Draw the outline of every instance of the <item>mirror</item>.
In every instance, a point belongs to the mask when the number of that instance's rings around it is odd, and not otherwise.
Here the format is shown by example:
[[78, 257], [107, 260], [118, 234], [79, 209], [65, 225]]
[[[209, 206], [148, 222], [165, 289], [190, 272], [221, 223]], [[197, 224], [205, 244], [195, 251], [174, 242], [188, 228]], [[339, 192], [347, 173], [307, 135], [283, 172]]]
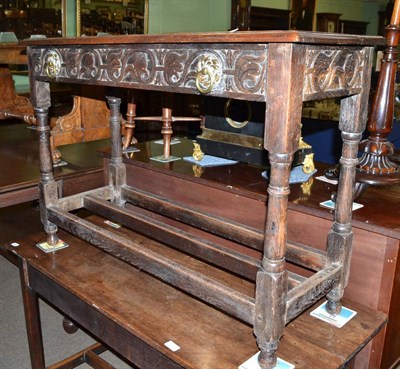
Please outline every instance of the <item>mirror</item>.
[[147, 33], [148, 15], [148, 0], [109, 0], [105, 1], [95, 0], [77, 0], [76, 5], [76, 32], [77, 36], [85, 35], [90, 36], [106, 34], [114, 35], [123, 34], [140, 34]]

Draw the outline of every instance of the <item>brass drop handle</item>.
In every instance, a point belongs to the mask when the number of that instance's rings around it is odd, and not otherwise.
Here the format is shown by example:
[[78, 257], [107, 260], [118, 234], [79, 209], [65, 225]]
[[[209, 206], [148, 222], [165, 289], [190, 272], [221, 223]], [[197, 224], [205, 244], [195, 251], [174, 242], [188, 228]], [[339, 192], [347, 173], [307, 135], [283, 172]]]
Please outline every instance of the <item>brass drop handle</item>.
[[209, 67], [204, 67], [203, 69], [197, 72], [196, 77], [196, 86], [199, 92], [203, 94], [205, 94], [209, 93], [212, 89], [215, 83], [215, 78], [212, 69]]
[[61, 62], [60, 58], [58, 54], [54, 52], [48, 54], [47, 59], [45, 70], [48, 77], [52, 79], [55, 79], [58, 74], [60, 73], [61, 69]]
[[213, 56], [205, 55], [199, 61], [197, 66], [196, 81], [196, 87], [200, 93], [205, 94], [209, 93], [213, 88], [220, 80], [220, 74], [221, 68], [218, 59]]

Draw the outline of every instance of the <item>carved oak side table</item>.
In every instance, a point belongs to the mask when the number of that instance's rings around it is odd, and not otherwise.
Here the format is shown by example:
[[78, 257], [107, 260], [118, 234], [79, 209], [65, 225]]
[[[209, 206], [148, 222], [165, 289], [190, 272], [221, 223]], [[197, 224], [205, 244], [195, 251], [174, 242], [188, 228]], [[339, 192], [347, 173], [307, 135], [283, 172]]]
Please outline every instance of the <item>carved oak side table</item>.
[[[36, 40], [28, 43], [28, 51], [32, 100], [37, 117], [41, 160], [41, 218], [48, 237], [46, 248], [56, 250], [62, 244], [57, 235], [57, 227], [61, 227], [164, 281], [253, 326], [260, 353], [258, 360], [262, 369], [272, 368], [276, 362], [275, 352], [286, 324], [324, 295], [328, 297], [328, 310], [332, 313], [340, 312], [340, 303], [348, 278], [352, 243], [351, 210], [358, 145], [366, 122], [373, 46], [381, 43], [383, 38], [288, 31], [145, 35]], [[155, 199], [138, 192], [126, 184], [126, 174], [122, 158], [119, 109], [120, 99], [109, 96], [111, 135], [111, 156], [108, 186], [66, 198], [58, 198], [52, 168], [49, 138], [48, 109], [50, 105], [49, 85], [51, 81], [195, 94], [204, 94], [266, 103], [264, 147], [268, 152], [271, 169], [268, 190], [268, 207], [264, 235], [241, 224], [212, 216], [164, 199]], [[341, 96], [341, 107], [339, 128], [342, 132], [343, 144], [340, 179], [334, 221], [327, 237], [327, 248], [324, 254], [305, 246], [287, 243], [286, 225], [291, 163], [299, 142], [302, 102]], [[198, 271], [145, 247], [141, 242], [119, 236], [70, 212], [82, 207], [132, 228], [150, 237], [231, 272], [237, 276], [255, 281], [254, 293], [246, 293]], [[143, 207], [163, 214], [249, 248], [261, 251], [261, 261], [214, 242], [208, 242], [134, 211], [124, 205], [141, 195]], [[316, 272], [309, 278], [288, 274], [284, 258]]]

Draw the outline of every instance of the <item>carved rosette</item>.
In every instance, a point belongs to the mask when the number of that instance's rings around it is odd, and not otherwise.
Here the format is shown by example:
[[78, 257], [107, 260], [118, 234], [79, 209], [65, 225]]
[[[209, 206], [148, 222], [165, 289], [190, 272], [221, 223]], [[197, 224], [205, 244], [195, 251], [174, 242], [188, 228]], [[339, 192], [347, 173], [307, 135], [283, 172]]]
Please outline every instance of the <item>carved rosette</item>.
[[351, 93], [359, 93], [362, 87], [362, 77], [365, 70], [363, 60], [365, 60], [365, 50], [361, 48], [342, 49], [336, 48], [325, 49], [317, 48], [311, 48], [307, 50], [306, 61], [305, 85], [303, 92], [305, 101], [314, 99], [318, 96], [319, 99], [333, 97]]
[[[266, 78], [267, 48], [256, 45], [252, 45], [247, 48], [228, 45], [213, 45], [213, 49], [208, 49], [206, 45], [199, 45], [195, 47], [187, 45], [174, 45], [168, 48], [163, 45], [150, 45], [124, 45], [127, 47], [115, 47], [85, 46], [70, 48], [57, 48], [53, 50], [60, 58], [60, 69], [56, 77], [57, 81], [69, 82], [96, 81], [100, 84], [128, 87], [140, 88], [140, 85], [152, 86], [156, 89], [188, 93], [199, 93], [196, 87], [196, 78], [199, 74], [199, 65], [203, 65], [205, 72], [204, 78], [208, 78], [208, 70], [216, 71], [215, 82], [209, 93], [216, 96], [224, 94], [237, 97], [241, 95], [251, 100], [264, 101], [265, 84]], [[45, 49], [34, 49], [32, 53], [35, 78], [39, 80], [49, 80], [46, 70], [46, 54], [50, 51]]]

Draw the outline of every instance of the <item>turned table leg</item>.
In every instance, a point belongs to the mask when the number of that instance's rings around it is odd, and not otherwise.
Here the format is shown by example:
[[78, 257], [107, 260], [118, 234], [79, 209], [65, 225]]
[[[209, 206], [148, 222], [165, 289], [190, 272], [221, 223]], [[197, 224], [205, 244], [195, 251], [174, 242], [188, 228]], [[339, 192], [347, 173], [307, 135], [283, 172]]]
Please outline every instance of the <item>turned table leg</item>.
[[257, 274], [256, 304], [255, 319], [255, 332], [260, 350], [259, 362], [262, 369], [275, 367], [277, 359], [275, 354], [281, 336], [285, 326], [286, 304], [288, 285], [288, 274], [285, 267], [286, 239], [287, 207], [289, 191], [289, 179], [293, 155], [270, 154], [269, 158], [271, 167], [270, 181], [268, 188], [268, 213], [265, 230], [265, 245], [261, 268]]
[[287, 234], [287, 214], [288, 196], [290, 192], [289, 181], [292, 161], [295, 153], [298, 149], [301, 130], [301, 122], [303, 79], [305, 64], [305, 48], [285, 44], [270, 45], [270, 57], [268, 63], [268, 71], [269, 79], [266, 99], [267, 103], [266, 108], [264, 146], [269, 153], [270, 168], [268, 192], [267, 217], [264, 232], [263, 257], [261, 267], [257, 273], [254, 330], [261, 353], [258, 360], [262, 369], [269, 369], [275, 367], [277, 360], [276, 351], [286, 323], [287, 296], [288, 290], [288, 273], [286, 269], [285, 261]]
[[109, 183], [112, 188], [112, 202], [122, 206], [123, 202], [121, 195], [121, 186], [126, 184], [126, 171], [122, 159], [122, 146], [120, 114], [120, 109], [121, 99], [114, 97], [107, 97], [110, 109], [110, 119], [109, 117], [111, 134], [111, 158], [109, 168]]
[[37, 123], [37, 131], [39, 135], [39, 147], [40, 169], [40, 179], [39, 183], [40, 201], [40, 210], [41, 220], [45, 230], [48, 235], [46, 247], [49, 249], [58, 247], [59, 241], [57, 234], [58, 227], [48, 219], [47, 208], [51, 205], [56, 203], [58, 199], [58, 193], [57, 184], [54, 178], [50, 139], [50, 128], [48, 118], [48, 108], [35, 108], [36, 119]]
[[335, 212], [335, 219], [328, 237], [327, 252], [327, 264], [335, 263], [342, 266], [342, 271], [340, 279], [333, 289], [328, 293], [327, 311], [333, 314], [339, 313], [341, 309], [340, 301], [343, 297], [344, 289], [347, 284], [349, 273], [352, 248], [352, 241], [353, 235], [351, 226], [353, 194], [354, 190], [358, 148], [361, 137], [361, 133], [354, 133], [342, 132], [343, 146], [342, 155], [340, 161], [340, 173]]
[[[367, 112], [368, 96], [364, 91], [360, 94], [351, 96], [346, 98], [341, 101], [341, 105], [339, 127], [342, 133], [343, 146], [340, 161], [340, 171], [336, 201], [334, 219], [327, 241], [327, 265], [336, 264], [341, 266], [342, 270], [338, 281], [328, 295], [327, 311], [333, 314], [339, 313], [341, 309], [341, 300], [348, 281], [352, 248], [352, 240], [353, 236], [351, 223], [352, 219], [352, 205], [354, 197], [356, 174], [357, 159], [359, 145], [367, 120]], [[368, 86], [368, 80], [364, 83]], [[367, 74], [364, 78], [368, 78]]]

